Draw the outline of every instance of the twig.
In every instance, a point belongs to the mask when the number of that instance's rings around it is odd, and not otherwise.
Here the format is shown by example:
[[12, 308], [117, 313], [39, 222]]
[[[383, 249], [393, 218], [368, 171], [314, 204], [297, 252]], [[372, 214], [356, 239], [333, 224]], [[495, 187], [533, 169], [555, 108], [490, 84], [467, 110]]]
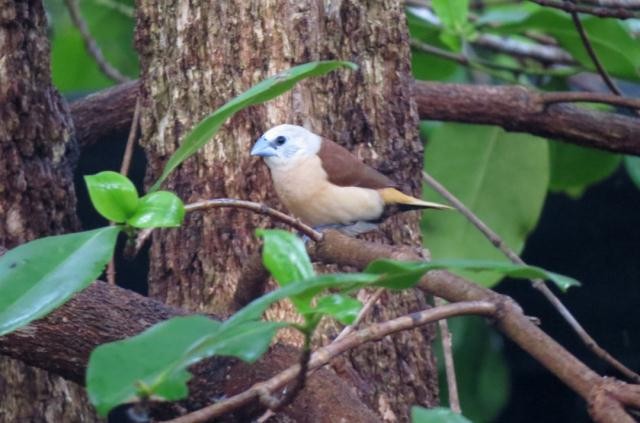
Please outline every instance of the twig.
[[129, 81], [129, 78], [124, 75], [107, 61], [96, 42], [93, 38], [85, 21], [81, 14], [77, 0], [65, 0], [65, 3], [69, 11], [72, 21], [81, 33], [87, 52], [93, 57], [102, 73], [115, 82], [121, 83]]
[[[123, 175], [127, 176], [130, 165], [135, 137], [136, 136], [139, 118], [139, 99], [136, 103], [126, 146], [121, 165], [120, 172]], [[114, 257], [112, 257], [108, 264], [106, 274], [108, 283], [116, 285], [115, 274], [116, 274], [115, 261]], [[115, 222], [110, 222], [110, 226], [114, 226]]]
[[[458, 302], [457, 303], [429, 309], [414, 313], [381, 323], [373, 324], [346, 337], [339, 341], [317, 350], [311, 356], [308, 369], [311, 371], [323, 366], [336, 356], [366, 343], [379, 340], [388, 335], [421, 326], [439, 320], [456, 316], [473, 314], [477, 315], [492, 316], [496, 311], [495, 305], [489, 302], [482, 301]], [[245, 405], [260, 396], [277, 391], [297, 377], [301, 366], [297, 364], [281, 372], [267, 381], [257, 383], [244, 392], [178, 418], [166, 421], [165, 423], [197, 423], [210, 421], [216, 417], [226, 414]]]
[[585, 13], [600, 17], [616, 18], [624, 20], [625, 19], [636, 18], [639, 16], [634, 11], [621, 8], [610, 8], [585, 5], [570, 3], [560, 0], [529, 0], [542, 6], [550, 7], [566, 11], [572, 13]]
[[[596, 53], [576, 10], [570, 11], [573, 23], [592, 62], [596, 68], [599, 75], [600, 75], [604, 82], [610, 90], [612, 92], [621, 97], [622, 93], [615, 83], [611, 78], [602, 64]], [[572, 2], [566, 1], [562, 4], [575, 6]]]
[[263, 392], [260, 398], [262, 403], [269, 408], [269, 411], [276, 412], [291, 404], [295, 399], [299, 393], [304, 388], [309, 368], [309, 363], [311, 356], [311, 341], [312, 333], [305, 333], [305, 338], [303, 347], [298, 364], [300, 370], [298, 372], [291, 387], [285, 388], [284, 396], [278, 400], [274, 398], [272, 394], [268, 394]]
[[[461, 409], [457, 385], [457, 380], [453, 356], [451, 332], [449, 330], [447, 319], [442, 319], [438, 321], [441, 339], [447, 383], [449, 406], [452, 411], [461, 415]], [[440, 307], [446, 305], [445, 301], [439, 297], [435, 297], [435, 303], [436, 307]]]
[[140, 109], [140, 100], [138, 99], [135, 106], [131, 126], [122, 160], [120, 171], [121, 174], [126, 176], [129, 170], [136, 138], [138, 128]]
[[510, 82], [517, 83], [517, 79], [505, 76], [505, 74], [496, 71], [505, 71], [517, 74], [545, 75], [566, 76], [575, 73], [572, 69], [534, 69], [495, 63], [479, 59], [471, 59], [463, 54], [450, 52], [411, 38], [410, 43], [411, 46], [423, 52], [437, 56], [447, 60], [453, 61], [462, 65], [476, 70], [481, 71], [493, 76]]
[[[260, 203], [242, 200], [227, 198], [214, 199], [198, 201], [185, 206], [185, 211], [190, 212], [216, 208], [237, 208], [249, 210], [257, 213], [266, 215], [290, 226], [308, 237], [315, 242], [321, 241], [323, 234], [303, 223], [298, 219]], [[136, 255], [146, 242], [154, 229], [144, 229], [138, 233], [132, 255]]]
[[608, 104], [614, 106], [624, 107], [637, 110], [640, 109], [640, 99], [622, 97], [605, 93], [585, 92], [545, 92], [540, 95], [542, 101], [546, 104], [550, 104], [568, 102], [584, 102]]
[[[508, 54], [513, 56], [532, 59], [547, 64], [576, 65], [577, 63], [573, 57], [566, 51], [556, 46], [539, 44], [527, 44], [521, 41], [507, 37], [490, 34], [482, 34], [471, 43], [477, 46]], [[540, 37], [539, 34], [535, 34], [534, 37]], [[540, 42], [541, 38], [537, 38], [536, 41]]]
[[342, 339], [352, 333], [357, 327], [368, 313], [373, 306], [384, 292], [384, 288], [379, 288], [369, 297], [358, 314], [355, 320], [352, 324], [345, 327], [340, 333], [332, 342], [336, 342]]
[[598, 6], [609, 8], [624, 8], [632, 10], [640, 10], [640, 0], [580, 0], [584, 3], [592, 4]]
[[[599, 346], [595, 340], [591, 337], [570, 312], [541, 279], [533, 279], [532, 286], [543, 294], [565, 320], [578, 335], [588, 348], [595, 354], [628, 378], [636, 383], [640, 382], [640, 376], [613, 357], [609, 353]], [[512, 262], [518, 264], [526, 264], [502, 239], [477, 216], [469, 209], [454, 195], [435, 179], [424, 171], [422, 171], [423, 180], [447, 200], [458, 210], [498, 249]]]
[[263, 204], [250, 201], [241, 200], [226, 198], [215, 199], [198, 201], [185, 206], [185, 211], [190, 212], [204, 210], [212, 208], [224, 208], [228, 207], [245, 209], [253, 211], [257, 213], [264, 214], [290, 226], [307, 236], [312, 240], [316, 242], [320, 241], [324, 235], [311, 227], [303, 223], [298, 219]]

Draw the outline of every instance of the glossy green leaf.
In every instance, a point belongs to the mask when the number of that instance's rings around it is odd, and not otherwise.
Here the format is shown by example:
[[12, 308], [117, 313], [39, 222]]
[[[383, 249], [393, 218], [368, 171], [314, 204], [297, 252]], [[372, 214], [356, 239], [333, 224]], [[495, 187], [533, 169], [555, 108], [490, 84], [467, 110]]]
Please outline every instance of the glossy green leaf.
[[362, 303], [358, 300], [342, 294], [334, 294], [323, 297], [318, 300], [314, 312], [331, 316], [343, 324], [348, 325], [352, 324], [356, 319], [362, 307]]
[[640, 157], [632, 156], [626, 156], [624, 162], [625, 160], [625, 167], [629, 176], [634, 183], [640, 190]]
[[266, 351], [277, 329], [287, 324], [276, 322], [253, 321], [232, 326], [212, 320], [203, 316], [189, 316], [187, 317], [176, 317], [153, 326], [137, 336], [99, 346], [91, 354], [87, 371], [87, 388], [91, 401], [96, 407], [100, 415], [106, 415], [111, 409], [119, 404], [136, 400], [138, 396], [152, 396], [157, 399], [174, 400], [185, 398], [188, 394], [187, 383], [192, 375], [186, 370], [188, 366], [212, 355], [234, 356], [246, 361], [254, 361]]
[[101, 215], [107, 219], [114, 222], [119, 223], [125, 222], [136, 210], [139, 202], [137, 191], [133, 183], [125, 176], [117, 172], [111, 171], [105, 171], [92, 175], [88, 175], [84, 177], [92, 204]]
[[[611, 75], [632, 80], [638, 80], [640, 64], [640, 51], [637, 42], [624, 25], [615, 19], [602, 19], [592, 16], [582, 16], [581, 21], [598, 56], [604, 67]], [[562, 12], [543, 8], [520, 21], [502, 26], [496, 30], [506, 34], [536, 30], [542, 31], [555, 38], [563, 48], [567, 50], [572, 56], [586, 68], [592, 71], [596, 70], [569, 15]]]
[[[484, 422], [495, 421], [498, 415], [507, 402], [509, 394], [510, 382], [509, 370], [503, 352], [503, 341], [499, 333], [483, 318], [475, 316], [464, 316], [448, 320], [449, 328], [452, 334], [453, 346], [453, 356], [456, 369], [459, 396], [465, 415], [473, 421]], [[440, 383], [441, 405], [448, 405], [447, 391], [446, 372], [443, 362], [441, 348], [437, 348], [437, 355], [438, 370]], [[438, 346], [442, 344], [436, 341], [434, 345]]]
[[119, 227], [107, 227], [90, 231], [41, 238], [19, 246], [9, 251], [0, 258], [0, 336], [13, 331], [49, 313], [70, 299], [72, 295], [85, 288], [98, 277], [112, 256]]
[[300, 238], [290, 232], [282, 230], [256, 230], [257, 235], [264, 239], [263, 254], [263, 261], [265, 266], [280, 285], [285, 286], [294, 281], [299, 281], [310, 278], [315, 275], [312, 265], [303, 242]]
[[426, 272], [439, 269], [460, 270], [475, 272], [494, 272], [502, 275], [520, 279], [533, 279], [540, 278], [552, 281], [561, 289], [566, 291], [569, 287], [581, 285], [578, 281], [570, 277], [551, 272], [536, 266], [514, 264], [509, 262], [485, 260], [455, 259], [441, 259], [428, 262], [406, 262], [390, 260], [377, 260], [368, 265], [364, 272], [383, 275], [376, 285], [389, 288], [402, 289], [415, 285]]
[[551, 169], [550, 180], [550, 189], [554, 191], [561, 191], [573, 197], [579, 197], [589, 186], [610, 176], [619, 166], [622, 159], [619, 155], [595, 149], [580, 147], [566, 143], [552, 142], [549, 147]]
[[471, 423], [471, 421], [447, 408], [439, 407], [428, 409], [414, 405], [411, 409], [411, 423]]
[[458, 0], [454, 1], [446, 0], [432, 0], [431, 4], [436, 14], [444, 27], [456, 30], [462, 27], [468, 20], [469, 0]]
[[140, 199], [138, 207], [133, 215], [126, 222], [133, 227], [140, 228], [176, 227], [181, 225], [184, 219], [185, 212], [184, 205], [181, 199], [171, 192], [165, 191], [158, 191], [147, 194]]
[[100, 346], [91, 355], [87, 372], [87, 387], [91, 400], [102, 416], [112, 408], [121, 403], [135, 400], [138, 395], [150, 395], [168, 400], [183, 399], [187, 394], [186, 382], [191, 378], [185, 367], [212, 355], [230, 355], [249, 361], [255, 360], [266, 350], [275, 331], [288, 323], [276, 322], [264, 322], [259, 320], [266, 309], [275, 302], [285, 298], [304, 295], [313, 296], [329, 288], [349, 289], [367, 286], [379, 279], [377, 275], [357, 274], [336, 274], [319, 276], [291, 284], [258, 298], [222, 323], [200, 316], [174, 318], [154, 326], [136, 337]]
[[356, 70], [358, 66], [353, 63], [345, 61], [316, 61], [297, 66], [264, 80], [225, 104], [197, 124], [182, 140], [178, 149], [169, 159], [159, 179], [155, 182], [149, 191], [156, 191], [171, 172], [180, 164], [208, 142], [209, 142], [224, 122], [238, 111], [249, 106], [259, 104], [274, 98], [290, 90], [298, 82], [309, 77], [322, 75], [341, 67], [345, 67]]
[[[539, 138], [524, 134], [508, 133], [497, 127], [449, 123], [445, 123], [434, 129], [425, 149], [425, 170], [438, 180], [496, 232], [514, 251], [520, 252], [528, 235], [536, 225], [548, 190], [549, 164], [547, 143]], [[460, 213], [440, 213], [427, 211], [423, 213], [422, 226], [425, 245], [429, 248], [434, 259], [447, 259], [463, 257], [470, 259], [506, 260], [502, 254]], [[474, 274], [463, 274], [486, 286], [493, 286], [502, 277], [496, 273]], [[440, 196], [424, 186], [424, 198], [430, 201], [443, 201]]]
[[230, 317], [226, 323], [233, 324], [259, 319], [267, 308], [273, 303], [285, 298], [298, 297], [306, 297], [310, 298], [327, 289], [349, 290], [356, 289], [367, 286], [373, 286], [380, 279], [379, 275], [362, 273], [337, 273], [335, 274], [314, 276], [303, 281], [296, 282], [271, 292], [255, 300], [241, 310]]

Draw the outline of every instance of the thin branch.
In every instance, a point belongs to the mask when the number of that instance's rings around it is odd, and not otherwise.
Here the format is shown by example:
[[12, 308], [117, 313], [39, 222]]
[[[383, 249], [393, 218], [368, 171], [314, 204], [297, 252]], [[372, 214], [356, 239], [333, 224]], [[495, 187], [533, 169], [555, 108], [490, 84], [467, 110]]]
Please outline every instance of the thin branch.
[[[447, 383], [449, 406], [452, 411], [461, 415], [461, 409], [457, 385], [457, 380], [453, 356], [451, 331], [450, 333], [447, 319], [442, 319], [438, 321], [444, 360]], [[445, 301], [439, 297], [435, 297], [435, 303], [438, 308], [447, 304]]]
[[[611, 92], [619, 96], [623, 94], [609, 75], [596, 53], [577, 12], [574, 10], [569, 12], [575, 27], [588, 54], [598, 73]], [[562, 4], [575, 6], [572, 2], [566, 1]]]
[[[535, 279], [531, 281], [533, 287], [542, 293], [571, 327], [591, 351], [625, 376], [636, 383], [640, 383], [640, 376], [620, 362], [603, 349], [597, 343], [587, 332], [567, 308], [548, 287], [542, 279]], [[490, 228], [476, 215], [469, 209], [453, 194], [449, 191], [432, 176], [423, 171], [422, 174], [424, 181], [454, 206], [462, 214], [498, 249], [513, 263], [524, 265], [526, 263], [503, 241], [501, 237]]]
[[[573, 57], [566, 51], [556, 46], [539, 44], [529, 44], [507, 37], [490, 34], [481, 34], [471, 44], [518, 57], [533, 59], [546, 64], [575, 65], [578, 64]], [[537, 38], [536, 41], [540, 42], [541, 38]], [[534, 37], [539, 37], [537, 33]]]
[[[322, 238], [323, 234], [303, 223], [298, 219], [260, 203], [250, 201], [227, 198], [219, 198], [217, 199], [203, 200], [192, 203], [185, 206], [185, 211], [190, 212], [219, 208], [237, 208], [249, 210], [261, 214], [266, 215], [283, 223], [297, 230], [308, 237], [315, 242], [319, 242]], [[139, 232], [133, 250], [129, 255], [134, 257], [146, 242], [154, 229], [144, 229]]]
[[311, 227], [303, 223], [298, 219], [260, 203], [249, 201], [226, 198], [215, 199], [198, 201], [185, 206], [185, 210], [188, 212], [198, 211], [216, 208], [238, 208], [250, 210], [262, 214], [266, 215], [290, 226], [308, 237], [315, 242], [322, 240], [323, 234], [317, 231]]
[[268, 407], [272, 412], [276, 412], [291, 404], [295, 399], [299, 393], [304, 388], [309, 368], [309, 364], [311, 357], [311, 333], [305, 333], [304, 345], [298, 363], [299, 370], [295, 378], [292, 386], [286, 388], [283, 397], [279, 400], [274, 398], [273, 393], [268, 394], [263, 391], [260, 397], [262, 404]]
[[367, 314], [373, 306], [378, 300], [385, 290], [384, 288], [379, 288], [369, 297], [358, 314], [355, 320], [352, 324], [345, 327], [340, 333], [332, 342], [336, 342], [342, 339], [352, 333], [362, 321]]
[[611, 8], [622, 8], [632, 10], [640, 10], [640, 0], [581, 0], [582, 3], [587, 3], [602, 7]]
[[[495, 314], [496, 308], [494, 304], [482, 301], [478, 302], [462, 302], [429, 309], [414, 313], [381, 323], [373, 324], [346, 337], [339, 341], [319, 349], [313, 353], [309, 361], [308, 371], [311, 371], [325, 365], [334, 358], [343, 353], [369, 342], [377, 341], [388, 335], [418, 327], [442, 319], [463, 315], [476, 315], [491, 316]], [[197, 423], [206, 422], [235, 410], [262, 396], [270, 394], [280, 389], [298, 376], [301, 366], [296, 364], [266, 381], [255, 384], [249, 389], [241, 393], [186, 415], [164, 422], [168, 423]]]
[[558, 9], [573, 13], [585, 13], [600, 17], [607, 18], [626, 19], [637, 18], [640, 16], [633, 11], [621, 8], [613, 8], [601, 7], [569, 3], [562, 0], [529, 0], [542, 6], [544, 6]]
[[637, 110], [640, 109], [640, 99], [622, 97], [605, 93], [585, 92], [542, 92], [541, 97], [542, 101], [546, 104], [562, 103], [567, 102], [582, 102], [608, 104], [613, 106], [624, 107]]
[[410, 45], [420, 51], [440, 57], [447, 60], [453, 61], [469, 68], [484, 72], [497, 78], [505, 80], [513, 83], [517, 83], [517, 79], [512, 76], [508, 76], [498, 71], [506, 71], [516, 74], [520, 74], [524, 73], [534, 75], [544, 75], [567, 76], [576, 73], [570, 69], [536, 69], [500, 64], [480, 59], [471, 59], [467, 56], [463, 54], [455, 53], [424, 43], [414, 39], [410, 39]]
[[129, 81], [129, 78], [124, 75], [107, 61], [95, 40], [94, 40], [84, 19], [82, 16], [77, 0], [65, 0], [65, 3], [69, 11], [72, 21], [81, 33], [87, 52], [93, 57], [102, 73], [115, 82], [121, 83]]
[[122, 160], [120, 171], [121, 174], [126, 176], [129, 170], [138, 129], [140, 110], [140, 100], [138, 99], [135, 106], [131, 126]]

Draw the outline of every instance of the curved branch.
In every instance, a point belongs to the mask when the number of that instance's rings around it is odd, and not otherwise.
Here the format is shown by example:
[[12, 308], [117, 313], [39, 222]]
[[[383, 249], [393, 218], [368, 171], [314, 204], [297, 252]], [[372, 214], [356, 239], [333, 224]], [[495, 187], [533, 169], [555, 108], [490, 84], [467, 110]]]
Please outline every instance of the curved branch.
[[[323, 366], [336, 356], [369, 342], [380, 340], [387, 335], [414, 328], [433, 322], [451, 317], [471, 314], [489, 316], [493, 316], [496, 312], [496, 307], [493, 303], [472, 301], [446, 305], [417, 312], [388, 321], [371, 325], [325, 347], [319, 349], [312, 354], [308, 364], [309, 372]], [[300, 364], [296, 364], [268, 380], [254, 385], [249, 389], [239, 394], [184, 416], [164, 422], [167, 423], [203, 423], [228, 413], [249, 403], [260, 396], [267, 395], [277, 391], [298, 377], [301, 368]]]
[[596, 148], [624, 154], [640, 155], [640, 119], [619, 114], [582, 109], [571, 105], [561, 104], [546, 105], [545, 94], [519, 86], [498, 86], [451, 84], [427, 82], [416, 82], [414, 86], [415, 97], [421, 119], [450, 121], [497, 125], [509, 131], [525, 132], [575, 144], [580, 146]]
[[[560, 102], [549, 93], [543, 93], [518, 86], [497, 86], [450, 84], [416, 81], [414, 88], [420, 119], [438, 120], [497, 125], [511, 131], [525, 132], [588, 147], [597, 148], [627, 154], [640, 155], [640, 119], [619, 114], [587, 110], [564, 104], [546, 104]], [[115, 133], [125, 135], [130, 127], [139, 86], [138, 81], [133, 81], [97, 93], [70, 104], [78, 141], [81, 147], [100, 141], [106, 141]], [[574, 101], [587, 101], [585, 98]]]

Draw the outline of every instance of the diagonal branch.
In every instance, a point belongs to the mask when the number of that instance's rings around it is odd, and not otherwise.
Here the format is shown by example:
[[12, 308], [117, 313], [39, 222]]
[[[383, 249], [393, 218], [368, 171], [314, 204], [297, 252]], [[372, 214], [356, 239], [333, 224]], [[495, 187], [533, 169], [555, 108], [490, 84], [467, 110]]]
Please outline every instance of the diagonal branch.
[[72, 21], [81, 33], [87, 52], [93, 57], [102, 73], [112, 80], [118, 83], [129, 82], [129, 78], [124, 75], [107, 61], [95, 40], [92, 36], [87, 25], [87, 24], [82, 16], [79, 5], [77, 0], [65, 0], [65, 3], [69, 11]]
[[[489, 302], [479, 302], [471, 301], [446, 305], [417, 312], [388, 321], [371, 325], [325, 347], [319, 349], [312, 354], [308, 364], [308, 370], [312, 371], [327, 364], [333, 358], [345, 352], [369, 342], [377, 341], [388, 335], [402, 331], [412, 329], [436, 321], [456, 316], [472, 314], [478, 315], [493, 316], [497, 311], [495, 305]], [[296, 364], [268, 380], [257, 384], [244, 392], [184, 416], [164, 422], [167, 423], [203, 423], [228, 413], [249, 403], [256, 398], [279, 390], [297, 377], [301, 369], [300, 364]]]
[[[609, 364], [625, 376], [636, 383], [640, 383], [640, 376], [612, 356], [597, 343], [588, 333], [560, 300], [548, 287], [542, 279], [536, 279], [531, 281], [534, 288], [542, 293], [545, 298], [546, 298], [577, 334], [588, 348], [601, 359]], [[459, 211], [499, 250], [512, 262], [518, 264], [526, 264], [515, 251], [514, 251], [504, 242], [500, 236], [496, 233], [468, 208], [456, 197], [434, 178], [430, 175], [423, 171], [423, 180], [432, 188], [441, 195], [448, 201]]]

